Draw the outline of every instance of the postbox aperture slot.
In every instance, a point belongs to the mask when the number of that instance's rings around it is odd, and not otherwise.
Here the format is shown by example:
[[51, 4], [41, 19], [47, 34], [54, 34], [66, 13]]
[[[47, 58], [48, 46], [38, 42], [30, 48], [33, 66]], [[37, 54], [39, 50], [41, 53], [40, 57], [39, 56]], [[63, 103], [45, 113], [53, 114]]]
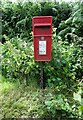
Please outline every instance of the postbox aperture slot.
[[34, 27], [38, 27], [43, 26], [41, 27], [46, 26], [52, 27], [51, 26], [51, 24], [47, 23], [49, 24], [34, 24]]
[[50, 28], [52, 26], [35, 26], [35, 28], [46, 28], [46, 27]]

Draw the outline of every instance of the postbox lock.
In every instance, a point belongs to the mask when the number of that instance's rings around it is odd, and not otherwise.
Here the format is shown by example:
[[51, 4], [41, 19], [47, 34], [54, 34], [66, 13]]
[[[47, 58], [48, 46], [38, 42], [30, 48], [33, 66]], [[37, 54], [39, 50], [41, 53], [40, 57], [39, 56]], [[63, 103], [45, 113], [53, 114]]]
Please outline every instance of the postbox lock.
[[44, 37], [42, 35], [41, 40], [44, 40]]

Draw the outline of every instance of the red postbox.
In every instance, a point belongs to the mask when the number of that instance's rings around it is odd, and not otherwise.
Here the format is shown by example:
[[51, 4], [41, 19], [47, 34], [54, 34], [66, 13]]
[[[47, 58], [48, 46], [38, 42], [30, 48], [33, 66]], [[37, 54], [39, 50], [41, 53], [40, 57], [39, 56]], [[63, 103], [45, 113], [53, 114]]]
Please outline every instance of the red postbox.
[[33, 17], [32, 21], [33, 35], [34, 49], [34, 57], [35, 61], [50, 61], [51, 59], [52, 45], [52, 16], [35, 16], [37, 17]]

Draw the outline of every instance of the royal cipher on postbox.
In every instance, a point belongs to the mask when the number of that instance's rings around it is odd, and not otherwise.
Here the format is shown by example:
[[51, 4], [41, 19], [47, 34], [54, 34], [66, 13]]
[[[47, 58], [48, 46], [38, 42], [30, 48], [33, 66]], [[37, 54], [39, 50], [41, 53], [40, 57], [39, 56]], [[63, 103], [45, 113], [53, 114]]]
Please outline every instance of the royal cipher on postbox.
[[51, 60], [52, 46], [52, 16], [36, 16], [32, 18], [32, 24], [33, 36], [34, 50], [34, 60], [37, 61], [50, 61]]

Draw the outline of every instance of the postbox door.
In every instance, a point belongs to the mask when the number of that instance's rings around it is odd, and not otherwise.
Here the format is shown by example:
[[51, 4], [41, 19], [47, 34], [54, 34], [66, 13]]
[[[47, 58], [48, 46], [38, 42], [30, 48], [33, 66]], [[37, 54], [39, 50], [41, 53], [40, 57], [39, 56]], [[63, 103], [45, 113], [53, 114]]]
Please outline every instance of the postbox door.
[[50, 61], [51, 57], [52, 46], [52, 42], [51, 37], [47, 36], [46, 35], [42, 41], [42, 36], [38, 36], [40, 37], [35, 37], [34, 44], [34, 57], [36, 61]]

